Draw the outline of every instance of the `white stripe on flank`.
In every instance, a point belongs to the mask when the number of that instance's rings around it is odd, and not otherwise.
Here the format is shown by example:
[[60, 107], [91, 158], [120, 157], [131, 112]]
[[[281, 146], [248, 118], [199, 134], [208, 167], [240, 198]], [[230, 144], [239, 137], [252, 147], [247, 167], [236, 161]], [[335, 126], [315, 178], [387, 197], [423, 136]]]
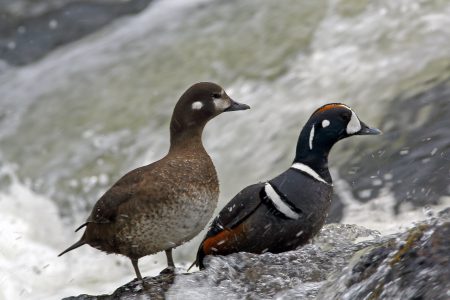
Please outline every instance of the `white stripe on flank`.
[[311, 151], [313, 148], [313, 142], [315, 131], [315, 125], [313, 125], [311, 131], [310, 130], [309, 143], [309, 147]]
[[272, 202], [276, 209], [286, 216], [287, 217], [291, 219], [297, 219], [299, 218], [299, 214], [298, 214], [289, 207], [281, 198], [273, 188], [270, 183], [266, 183], [265, 186], [265, 190], [266, 194], [268, 197]]
[[325, 180], [316, 172], [313, 169], [306, 165], [302, 163], [295, 163], [290, 167], [299, 170], [306, 173], [315, 179], [328, 185], [329, 185], [333, 186]]

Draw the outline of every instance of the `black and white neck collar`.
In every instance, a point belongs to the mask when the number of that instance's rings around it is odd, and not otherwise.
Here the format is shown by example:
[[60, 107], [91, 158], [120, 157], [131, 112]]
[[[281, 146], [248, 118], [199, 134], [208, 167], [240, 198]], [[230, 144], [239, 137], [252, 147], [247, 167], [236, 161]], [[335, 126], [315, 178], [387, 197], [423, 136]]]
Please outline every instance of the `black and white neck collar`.
[[300, 171], [310, 176], [316, 180], [325, 184], [330, 185], [328, 186], [333, 186], [333, 184], [328, 182], [320, 176], [317, 172], [307, 165], [302, 163], [296, 162], [290, 167], [292, 168]]

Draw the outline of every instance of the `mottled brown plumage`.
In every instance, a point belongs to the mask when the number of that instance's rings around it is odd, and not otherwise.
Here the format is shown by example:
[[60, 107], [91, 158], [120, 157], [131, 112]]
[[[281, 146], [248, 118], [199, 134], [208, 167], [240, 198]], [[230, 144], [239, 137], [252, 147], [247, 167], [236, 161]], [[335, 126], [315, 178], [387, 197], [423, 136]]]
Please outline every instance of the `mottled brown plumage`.
[[193, 85], [181, 97], [174, 109], [170, 127], [170, 148], [168, 154], [160, 160], [149, 165], [138, 168], [126, 174], [119, 180], [98, 200], [86, 222], [79, 229], [86, 226], [86, 230], [79, 241], [60, 254], [61, 255], [82, 245], [86, 244], [108, 253], [122, 254], [130, 258], [138, 278], [142, 280], [137, 264], [139, 258], [165, 250], [169, 267], [174, 268], [171, 250], [196, 236], [206, 225], [216, 206], [219, 193], [219, 184], [214, 166], [201, 141], [202, 131], [208, 121], [224, 111], [248, 109], [247, 105], [236, 103], [216, 84], [204, 82]]

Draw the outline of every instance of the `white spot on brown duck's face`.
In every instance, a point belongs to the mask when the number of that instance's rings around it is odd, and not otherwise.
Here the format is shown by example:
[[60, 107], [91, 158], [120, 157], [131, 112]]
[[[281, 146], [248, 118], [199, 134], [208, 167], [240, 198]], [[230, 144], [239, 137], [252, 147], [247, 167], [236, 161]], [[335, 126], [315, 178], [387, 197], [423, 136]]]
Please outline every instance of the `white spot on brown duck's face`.
[[195, 110], [199, 110], [203, 107], [203, 103], [200, 101], [196, 101], [192, 103], [192, 109]]
[[326, 119], [322, 121], [322, 127], [325, 128], [329, 126], [330, 125], [330, 121]]

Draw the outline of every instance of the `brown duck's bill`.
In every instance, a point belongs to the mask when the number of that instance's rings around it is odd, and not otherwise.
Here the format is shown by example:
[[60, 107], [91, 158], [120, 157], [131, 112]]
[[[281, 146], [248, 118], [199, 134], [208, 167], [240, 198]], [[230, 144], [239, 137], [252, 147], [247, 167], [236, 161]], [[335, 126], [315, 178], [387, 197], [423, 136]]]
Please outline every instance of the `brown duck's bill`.
[[245, 104], [239, 103], [231, 99], [231, 104], [228, 108], [224, 110], [225, 112], [230, 111], [235, 111], [251, 109], [249, 108], [251, 107]]
[[382, 133], [382, 131], [378, 129], [373, 127], [369, 127], [369, 126], [362, 122], [361, 123], [360, 121], [362, 129], [355, 134], [358, 135], [381, 135]]

